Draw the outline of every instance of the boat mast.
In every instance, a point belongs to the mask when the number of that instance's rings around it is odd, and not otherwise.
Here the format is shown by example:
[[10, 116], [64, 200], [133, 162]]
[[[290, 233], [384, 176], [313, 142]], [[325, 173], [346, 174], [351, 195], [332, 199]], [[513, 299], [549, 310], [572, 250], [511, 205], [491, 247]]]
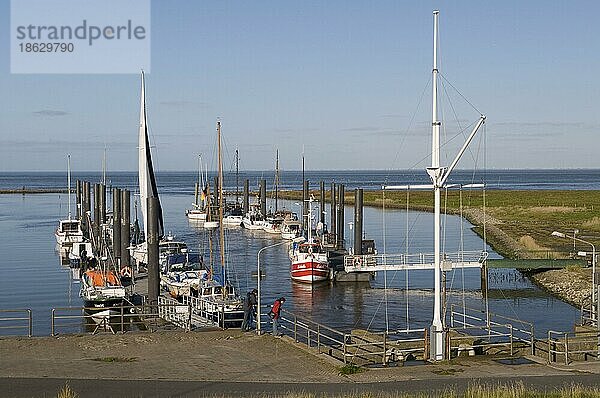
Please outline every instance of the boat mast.
[[70, 154], [68, 154], [67, 157], [68, 177], [68, 220], [71, 221], [71, 179], [70, 160]]
[[[217, 127], [218, 149], [218, 197], [219, 219], [220, 247], [220, 259], [222, 270], [223, 282], [223, 287], [225, 287], [225, 266], [224, 239], [223, 216], [223, 174], [222, 169], [221, 146], [221, 124], [220, 120], [217, 120]], [[224, 288], [223, 293], [224, 297], [227, 295]]]
[[277, 148], [276, 153], [276, 166], [275, 183], [274, 181], [275, 189], [275, 213], [277, 213], [278, 209], [278, 197], [279, 177], [279, 153]]
[[105, 187], [106, 185], [106, 147], [104, 147], [103, 155], [102, 170], [102, 183]]
[[237, 207], [239, 199], [239, 152], [237, 148], [235, 152], [236, 170], [236, 207]]

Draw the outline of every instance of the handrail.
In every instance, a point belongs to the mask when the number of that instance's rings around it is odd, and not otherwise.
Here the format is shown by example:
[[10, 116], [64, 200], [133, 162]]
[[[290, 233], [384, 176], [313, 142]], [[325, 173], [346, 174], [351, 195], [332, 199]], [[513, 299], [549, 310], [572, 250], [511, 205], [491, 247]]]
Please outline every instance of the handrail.
[[[564, 355], [564, 362], [566, 366], [570, 363], [570, 357], [575, 354], [591, 355], [597, 359], [600, 359], [600, 331], [568, 332], [549, 330], [547, 335], [548, 353], [548, 363], [554, 362], [553, 357]], [[573, 348], [575, 344], [582, 345], [587, 345], [594, 348], [580, 349]]]
[[[0, 309], [0, 330], [19, 330], [26, 329], [28, 337], [33, 337], [32, 316], [32, 310], [27, 308], [24, 309]], [[24, 316], [1, 316], [1, 314], [27, 314]], [[27, 321], [27, 324], [21, 324], [20, 321]], [[7, 337], [11, 334], [6, 334]]]
[[[403, 355], [421, 352], [426, 355], [426, 329], [417, 329], [409, 331], [391, 332], [370, 332], [363, 337], [359, 334], [345, 333], [335, 329], [282, 309], [281, 323], [280, 328], [297, 342], [304, 343], [309, 347], [316, 347], [319, 353], [324, 352], [335, 358], [334, 352], [339, 352], [341, 359], [344, 363], [352, 363], [357, 357], [370, 363], [380, 363], [387, 365], [391, 359], [396, 358], [398, 354]], [[393, 337], [403, 336], [408, 333], [421, 333], [425, 337], [393, 339]], [[408, 344], [417, 343], [417, 347], [397, 347], [400, 343]], [[368, 337], [374, 341], [367, 341]]]

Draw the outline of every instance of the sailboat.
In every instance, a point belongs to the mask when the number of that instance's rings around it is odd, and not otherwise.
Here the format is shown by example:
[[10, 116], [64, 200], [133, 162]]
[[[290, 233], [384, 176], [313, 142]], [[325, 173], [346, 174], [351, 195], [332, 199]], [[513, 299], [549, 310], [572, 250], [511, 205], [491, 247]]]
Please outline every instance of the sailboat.
[[275, 169], [274, 190], [274, 212], [270, 212], [270, 214], [267, 214], [264, 221], [263, 229], [266, 233], [277, 235], [281, 235], [281, 227], [285, 218], [284, 212], [280, 212], [278, 208], [278, 200], [279, 178], [279, 153], [277, 149], [276, 154], [276, 165]]
[[208, 200], [204, 176], [202, 168], [202, 155], [199, 155], [198, 174], [198, 180], [195, 187], [195, 200], [192, 204], [194, 208], [186, 210], [186, 215], [189, 220], [198, 221], [202, 222], [206, 220], [207, 215], [206, 208], [206, 204]]
[[236, 148], [235, 154], [236, 166], [236, 200], [234, 206], [227, 206], [226, 209], [227, 211], [223, 219], [223, 225], [231, 227], [238, 227], [242, 226], [243, 222], [243, 218], [244, 214], [239, 202], [239, 152]]
[[307, 240], [303, 243], [294, 243], [290, 252], [291, 264], [291, 269], [290, 271], [292, 280], [297, 282], [310, 283], [318, 282], [327, 280], [330, 272], [328, 262], [327, 252], [322, 247], [321, 242], [317, 239], [313, 239], [312, 234], [312, 204], [315, 199], [311, 196], [308, 201], [308, 214], [304, 217], [308, 217], [307, 224]]
[[[219, 228], [219, 238], [221, 274], [217, 276], [210, 272], [209, 277], [201, 283], [198, 295], [204, 307], [203, 309], [206, 313], [211, 314], [213, 320], [217, 321], [225, 327], [239, 327], [243, 318], [243, 310], [242, 301], [234, 286], [229, 283], [227, 272], [225, 249], [225, 228]], [[217, 190], [219, 203], [223, 203], [223, 178], [221, 152], [221, 123], [217, 120], [218, 156], [218, 186]], [[224, 214], [223, 206], [219, 206], [218, 212], [219, 222], [222, 225]]]
[[60, 221], [55, 233], [55, 237], [61, 251], [69, 250], [74, 243], [80, 243], [84, 241], [84, 237], [81, 225], [81, 220], [75, 219], [72, 218], [71, 207], [71, 180], [70, 157], [70, 153], [67, 156], [68, 182], [68, 218]]
[[141, 78], [140, 122], [138, 136], [138, 172], [140, 205], [144, 230], [144, 241], [130, 249], [131, 255], [138, 264], [147, 264], [147, 228], [148, 224], [147, 205], [147, 199], [150, 197], [157, 198], [158, 234], [160, 238], [159, 247], [159, 254], [164, 258], [167, 252], [170, 254], [174, 253], [184, 253], [188, 250], [185, 242], [175, 241], [173, 237], [164, 235], [164, 228], [162, 208], [159, 197], [152, 161], [148, 135], [147, 117], [145, 95], [145, 84], [144, 73], [142, 70]]

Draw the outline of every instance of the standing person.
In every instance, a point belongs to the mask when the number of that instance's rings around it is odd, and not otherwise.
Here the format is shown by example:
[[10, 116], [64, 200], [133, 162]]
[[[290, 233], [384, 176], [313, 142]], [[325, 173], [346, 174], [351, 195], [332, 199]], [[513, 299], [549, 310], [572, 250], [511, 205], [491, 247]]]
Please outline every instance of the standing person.
[[257, 290], [253, 289], [247, 293], [247, 295], [243, 303], [244, 314], [244, 318], [240, 329], [244, 332], [249, 331], [252, 327], [252, 318], [256, 311], [257, 299]]
[[257, 297], [258, 289], [254, 289], [248, 293], [248, 297], [247, 298], [249, 305], [250, 314], [248, 320], [248, 328], [250, 329], [254, 328], [253, 323], [255, 323], [257, 319], [257, 308], [258, 302]]
[[280, 318], [281, 307], [285, 302], [286, 301], [284, 297], [275, 300], [275, 301], [269, 314], [271, 316], [272, 320], [272, 335], [277, 337], [282, 335], [278, 333], [279, 320]]

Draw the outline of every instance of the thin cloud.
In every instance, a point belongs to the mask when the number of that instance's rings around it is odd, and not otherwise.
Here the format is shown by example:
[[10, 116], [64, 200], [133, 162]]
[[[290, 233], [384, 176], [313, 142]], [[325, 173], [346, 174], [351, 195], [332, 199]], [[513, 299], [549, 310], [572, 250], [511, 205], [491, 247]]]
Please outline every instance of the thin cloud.
[[56, 117], [69, 115], [69, 113], [65, 111], [57, 110], [52, 110], [46, 109], [44, 110], [40, 110], [31, 112], [35, 115], [40, 116]]

